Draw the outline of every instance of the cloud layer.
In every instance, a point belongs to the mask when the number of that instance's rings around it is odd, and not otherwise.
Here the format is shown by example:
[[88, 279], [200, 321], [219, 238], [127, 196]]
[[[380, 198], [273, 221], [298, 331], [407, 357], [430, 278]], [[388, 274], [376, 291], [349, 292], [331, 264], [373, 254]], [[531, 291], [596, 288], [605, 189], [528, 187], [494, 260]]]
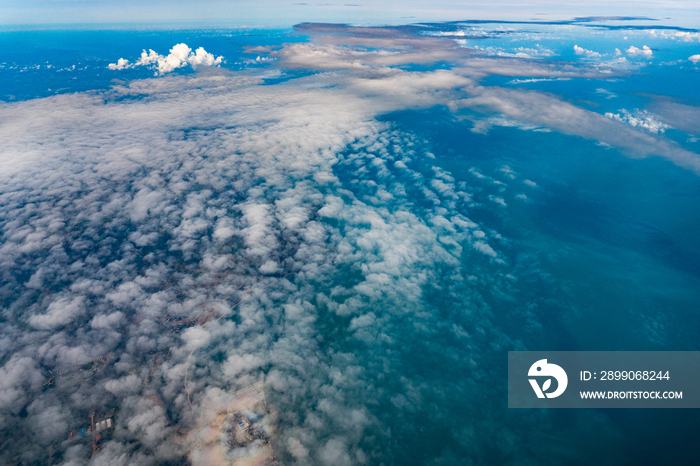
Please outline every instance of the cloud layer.
[[[484, 134], [493, 125], [564, 133], [615, 146], [632, 157], [659, 155], [700, 174], [699, 156], [654, 133], [648, 115], [606, 117], [544, 92], [484, 85], [483, 79], [493, 75], [549, 79], [604, 78], [623, 74], [618, 70], [511, 57], [496, 58], [444, 38], [418, 36], [400, 29], [305, 25], [311, 42], [286, 44], [269, 54], [280, 60], [274, 69], [241, 74], [218, 69], [131, 82], [100, 93], [77, 93], [0, 106], [0, 202], [0, 291], [4, 323], [0, 328], [0, 428], [10, 440], [0, 454], [3, 461], [139, 465], [202, 459], [190, 454], [208, 427], [202, 422], [215, 406], [225, 405], [239, 388], [263, 380], [271, 408], [260, 422], [267, 427], [283, 464], [385, 464], [405, 462], [424, 453], [421, 427], [427, 417], [442, 429], [432, 459], [445, 464], [496, 457], [505, 462], [532, 451], [543, 437], [520, 417], [505, 424], [492, 391], [501, 352], [523, 346], [498, 328], [494, 310], [542, 279], [528, 258], [509, 255], [510, 240], [498, 230], [498, 221], [478, 220], [478, 211], [489, 211], [495, 219], [540, 187], [505, 165], [492, 175], [468, 169], [471, 185], [436, 165], [426, 142], [377, 118], [395, 111], [443, 107]], [[166, 57], [151, 50], [133, 64], [121, 58], [111, 69], [156, 65], [159, 76], [187, 65], [213, 67], [223, 59], [178, 43]], [[86, 426], [91, 412], [115, 418], [115, 429], [93, 456], [88, 443], [67, 440], [70, 431]], [[301, 69], [309, 74], [272, 85], [265, 82]], [[543, 433], [553, 420], [544, 415], [536, 420]], [[519, 186], [513, 202], [504, 197], [510, 185]], [[542, 327], [534, 316], [528, 325]], [[453, 368], [437, 374], [434, 367]]]
[[[14, 429], [14, 443], [4, 451], [5, 458], [43, 459], [47, 446], [59, 444], [65, 464], [79, 464], [90, 456], [89, 445], [67, 441], [69, 431], [84, 426], [92, 409], [104, 416], [115, 409], [115, 434], [92, 459], [95, 464], [148, 464], [181, 458], [192, 446], [175, 442], [177, 430], [192, 431], [199, 413], [212, 397], [221, 397], [264, 376], [272, 398], [282, 411], [279, 455], [291, 464], [359, 464], [391, 454], [388, 438], [368, 441], [383, 430], [382, 421], [366, 409], [367, 397], [390, 400], [402, 407], [420, 404], [402, 393], [416, 389], [408, 379], [388, 395], [372, 366], [381, 365], [400, 371], [402, 350], [395, 357], [382, 355], [400, 344], [406, 317], [430, 335], [435, 324], [422, 291], [444, 267], [454, 286], [460, 286], [459, 257], [466, 246], [487, 262], [500, 257], [489, 237], [457, 209], [472, 204], [469, 194], [454, 186], [448, 173], [426, 178], [416, 171], [423, 155], [404, 148], [416, 143], [373, 119], [405, 97], [390, 95], [373, 103], [348, 91], [318, 88], [314, 79], [288, 86], [261, 86], [257, 77], [199, 76], [134, 82], [103, 95], [70, 95], [18, 104], [2, 109], [16, 116], [3, 129], [7, 170], [3, 172], [3, 245], [0, 252], [6, 318], [15, 324], [3, 327], [5, 384], [2, 429]], [[477, 312], [467, 320], [490, 335], [490, 323]], [[354, 83], [360, 94], [382, 91]], [[422, 197], [426, 206], [417, 212], [410, 206]], [[26, 438], [31, 438], [37, 448], [27, 448]], [[39, 435], [38, 424], [51, 435]], [[415, 105], [427, 101], [418, 94]]]

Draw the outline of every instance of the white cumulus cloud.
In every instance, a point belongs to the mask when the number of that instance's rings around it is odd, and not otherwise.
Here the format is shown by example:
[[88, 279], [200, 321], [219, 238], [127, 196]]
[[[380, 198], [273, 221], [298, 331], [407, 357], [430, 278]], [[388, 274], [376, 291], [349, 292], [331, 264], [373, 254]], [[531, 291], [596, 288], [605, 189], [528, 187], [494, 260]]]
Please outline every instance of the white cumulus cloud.
[[631, 56], [637, 56], [650, 57], [654, 54], [651, 48], [645, 45], [641, 48], [641, 49], [637, 47], [633, 46], [630, 46], [626, 51], [627, 54]]
[[574, 50], [577, 56], [578, 55], [584, 55], [588, 58], [596, 58], [601, 56], [601, 54], [597, 52], [580, 47], [578, 45], [574, 45]]
[[171, 72], [176, 69], [189, 65], [195, 68], [202, 66], [213, 66], [220, 65], [223, 60], [222, 56], [216, 57], [201, 47], [194, 51], [184, 43], [175, 45], [167, 56], [161, 55], [151, 49], [149, 52], [143, 51], [140, 58], [131, 65], [127, 59], [121, 58], [116, 63], [112, 63], [107, 66], [111, 70], [120, 70], [142, 66], [157, 65], [157, 74], [162, 75]]
[[660, 121], [652, 114], [647, 111], [634, 110], [634, 112], [630, 112], [622, 108], [618, 113], [609, 112], [604, 114], [606, 117], [629, 124], [631, 126], [641, 128], [653, 133], [663, 133], [669, 126]]

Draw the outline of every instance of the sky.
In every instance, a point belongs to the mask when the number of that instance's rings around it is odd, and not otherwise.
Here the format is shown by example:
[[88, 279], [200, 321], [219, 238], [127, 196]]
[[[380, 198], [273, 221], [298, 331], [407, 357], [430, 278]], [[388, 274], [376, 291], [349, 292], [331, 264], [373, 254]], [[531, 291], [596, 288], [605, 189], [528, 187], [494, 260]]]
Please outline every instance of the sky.
[[520, 2], [500, 0], [496, 1], [433, 1], [429, 2], [413, 0], [401, 1], [393, 0], [368, 2], [330, 1], [295, 2], [291, 0], [256, 1], [252, 0], [210, 0], [198, 2], [172, 1], [122, 1], [100, 0], [93, 1], [39, 0], [18, 1], [2, 0], [0, 4], [0, 26], [67, 24], [127, 24], [152, 25], [161, 24], [210, 25], [226, 27], [241, 26], [287, 27], [300, 22], [338, 22], [369, 25], [394, 24], [423, 21], [445, 21], [465, 19], [531, 20], [548, 21], [564, 20], [579, 16], [631, 16], [663, 19], [666, 25], [681, 27], [697, 27], [700, 22], [700, 9], [694, 1], [571, 1], [554, 1]]

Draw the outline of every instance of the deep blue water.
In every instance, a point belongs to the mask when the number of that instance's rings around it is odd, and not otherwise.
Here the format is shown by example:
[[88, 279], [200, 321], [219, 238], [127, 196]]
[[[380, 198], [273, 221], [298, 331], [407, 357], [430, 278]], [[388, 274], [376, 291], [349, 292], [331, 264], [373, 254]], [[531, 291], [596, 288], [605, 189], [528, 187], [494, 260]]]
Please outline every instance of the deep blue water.
[[[246, 29], [242, 30], [162, 30], [156, 31], [142, 30], [60, 30], [14, 31], [0, 32], [0, 79], [4, 83], [0, 100], [13, 101], [44, 97], [64, 93], [107, 89], [117, 82], [153, 77], [154, 71], [144, 67], [117, 71], [107, 70], [107, 65], [123, 57], [133, 62], [140, 56], [142, 50], [153, 50], [165, 56], [176, 43], [187, 43], [194, 49], [202, 46], [211, 54], [225, 57], [224, 68], [239, 71], [248, 68], [259, 68], [265, 64], [251, 63], [259, 54], [245, 52], [245, 47], [278, 45], [282, 42], [305, 41], [303, 36], [291, 35], [291, 30]], [[190, 68], [177, 71], [186, 74], [192, 72]]]
[[[495, 295], [488, 302], [502, 331], [521, 340], [527, 349], [577, 351], [620, 351], [629, 350], [698, 351], [697, 330], [700, 326], [697, 297], [700, 289], [700, 205], [700, 180], [696, 175], [659, 159], [635, 160], [580, 138], [549, 133], [527, 133], [511, 128], [493, 128], [488, 135], [474, 134], [441, 108], [423, 112], [403, 112], [385, 117], [400, 127], [427, 139], [439, 166], [472, 185], [481, 186], [485, 194], [498, 192], [488, 181], [480, 185], [469, 172], [472, 167], [499, 180], [499, 168], [506, 164], [522, 177], [536, 182], [542, 190], [527, 193], [533, 203], [521, 203], [513, 196], [523, 188], [502, 194], [510, 209], [507, 215], [477, 210], [470, 213], [473, 220], [490, 225], [513, 240], [506, 251], [515, 266], [512, 274], [526, 277], [514, 302], [501, 302]], [[498, 401], [484, 400], [490, 412], [511, 429], [527, 429], [545, 415], [550, 423], [546, 432], [576, 452], [576, 457], [566, 458], [566, 464], [652, 464], [693, 462], [700, 453], [692, 439], [700, 432], [694, 410], [594, 410], [583, 412], [564, 411], [538, 413], [507, 409], [501, 384], [494, 384], [493, 392]], [[662, 321], [671, 338], [662, 342], [650, 339], [645, 318]], [[503, 361], [494, 360], [494, 378], [504, 383], [507, 369]], [[531, 451], [531, 458], [539, 464], [550, 464], [547, 455]], [[495, 464], [509, 464], [507, 459], [498, 455], [484, 459]], [[541, 326], [532, 328], [533, 317]], [[473, 263], [473, 257], [465, 257], [465, 262]]]

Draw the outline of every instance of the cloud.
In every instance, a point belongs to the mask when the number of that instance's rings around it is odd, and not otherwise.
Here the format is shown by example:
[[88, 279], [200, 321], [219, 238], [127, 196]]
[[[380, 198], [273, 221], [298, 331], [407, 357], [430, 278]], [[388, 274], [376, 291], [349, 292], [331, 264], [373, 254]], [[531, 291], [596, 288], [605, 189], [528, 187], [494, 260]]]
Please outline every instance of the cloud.
[[678, 102], [675, 99], [669, 98], [658, 97], [649, 104], [649, 109], [659, 116], [665, 122], [673, 127], [695, 135], [700, 134], [700, 107], [696, 105], [690, 105]]
[[554, 51], [540, 47], [535, 48], [523, 47], [512, 48], [511, 51], [506, 51], [502, 48], [496, 47], [481, 47], [476, 45], [472, 47], [476, 50], [482, 51], [491, 56], [516, 58], [525, 59], [530, 59], [540, 57], [549, 57], [554, 55]]
[[136, 393], [140, 390], [143, 381], [138, 377], [132, 374], [114, 380], [110, 380], [105, 383], [105, 389], [112, 394], [120, 396], [122, 395]]
[[653, 52], [648, 46], [644, 45], [641, 49], [634, 46], [631, 46], [625, 51], [628, 55], [633, 56], [642, 56], [648, 58], [652, 56]]
[[685, 42], [690, 42], [694, 39], [698, 41], [700, 41], [700, 32], [678, 31], [674, 34], [675, 37], [680, 39], [684, 41]]
[[590, 50], [585, 49], [576, 45], [574, 45], [574, 50], [577, 56], [578, 55], [584, 55], [588, 58], [597, 58], [601, 56], [601, 54]]
[[49, 305], [46, 312], [42, 314], [37, 314], [30, 317], [29, 322], [32, 327], [44, 330], [49, 330], [62, 327], [79, 318], [84, 314], [84, 298], [79, 296], [72, 299], [66, 298], [60, 298], [53, 302]]
[[531, 56], [549, 56], [554, 52], [542, 48], [521, 50], [498, 57], [487, 57], [480, 49], [460, 46], [448, 38], [412, 34], [404, 28], [380, 27], [350, 27], [343, 25], [327, 25], [303, 24], [296, 27], [303, 33], [313, 34], [315, 40], [310, 43], [289, 44], [279, 51], [272, 52], [272, 56], [280, 59], [283, 67], [323, 70], [342, 69], [359, 74], [380, 70], [386, 74], [386, 68], [412, 63], [421, 64], [445, 62], [454, 64], [453, 71], [471, 79], [479, 79], [491, 75], [543, 77], [556, 78], [587, 77], [612, 78], [614, 70], [593, 68], [583, 64], [562, 64], [554, 65], [535, 59]]
[[[334, 87], [319, 87], [316, 76], [285, 86], [262, 86], [259, 76], [196, 75], [135, 81], [99, 94], [76, 94], [13, 104], [0, 108], [0, 113], [14, 115], [3, 128], [3, 195], [4, 241], [0, 249], [0, 268], [8, 302], [36, 302], [27, 312], [17, 305], [7, 318], [30, 325], [2, 328], [4, 341], [18, 341], [12, 348], [5, 346], [3, 418], [17, 429], [32, 430], [19, 414], [28, 402], [42, 402], [48, 413], [68, 413], [61, 418], [67, 432], [88, 425], [91, 410], [104, 417], [114, 408], [116, 427], [92, 461], [137, 464], [175, 461], [188, 451], [176, 441], [176, 430], [191, 432], [212, 388], [229, 394], [263, 376], [281, 409], [293, 416], [284, 420], [280, 454], [318, 463], [329, 459], [362, 463], [367, 428], [382, 423], [366, 409], [364, 396], [380, 397], [375, 373], [362, 369], [381, 362], [369, 354], [354, 360], [319, 349], [319, 338], [330, 337], [318, 325], [320, 312], [347, 317], [348, 338], [336, 340], [348, 350], [360, 341], [373, 345], [394, 340], [406, 330], [386, 319], [415, 313], [422, 329], [434, 326], [422, 295], [440, 267], [447, 267], [459, 282], [459, 257], [464, 249], [491, 260], [499, 257], [497, 243], [468, 233], [479, 228], [457, 208], [469, 196], [443, 171], [427, 177], [403, 149], [419, 143], [374, 118], [388, 109], [446, 102], [453, 91], [471, 80], [449, 72], [419, 73], [387, 72], [385, 84], [375, 85], [366, 77], [339, 76]], [[22, 436], [14, 436], [2, 457], [44, 458], [45, 445], [28, 448]], [[74, 462], [88, 461], [91, 450], [66, 445]], [[412, 209], [415, 198], [432, 206], [426, 213]], [[377, 326], [360, 325], [381, 309]], [[27, 268], [26, 281], [12, 267], [19, 262]], [[129, 449], [134, 440], [149, 448]], [[398, 359], [384, 362], [398, 368]], [[341, 400], [327, 390], [343, 393]], [[51, 379], [45, 392], [40, 385]], [[399, 83], [409, 90], [393, 89]]]
[[540, 82], [544, 82], [559, 81], [568, 80], [571, 78], [532, 78], [528, 79], [514, 79], [508, 82], [510, 84], [533, 83]]
[[700, 32], [692, 31], [671, 31], [657, 30], [653, 29], [648, 31], [649, 34], [654, 37], [658, 37], [676, 40], [680, 40], [684, 42], [700, 41]]
[[595, 92], [600, 95], [605, 97], [605, 99], [609, 99], [618, 98], [617, 94], [614, 93], [608, 90], [602, 88], [598, 88]]
[[[40, 387], [44, 379], [35, 361], [31, 357], [13, 356], [0, 368], [0, 403], [0, 408], [9, 413], [16, 414], [25, 406], [31, 393], [39, 387]], [[3, 419], [1, 426], [7, 428], [7, 423], [10, 419]]]
[[112, 63], [107, 66], [111, 70], [120, 70], [142, 66], [156, 65], [157, 69], [157, 74], [163, 75], [185, 66], [189, 65], [194, 68], [205, 66], [217, 66], [221, 64], [223, 60], [222, 56], [217, 57], [207, 52], [204, 48], [200, 47], [194, 52], [184, 42], [176, 45], [172, 48], [167, 56], [160, 55], [153, 50], [143, 50], [140, 59], [131, 65], [128, 60], [121, 58], [116, 63]]
[[653, 133], [662, 133], [670, 126], [657, 120], [655, 116], [647, 111], [640, 111], [636, 109], [633, 114], [624, 109], [620, 109], [618, 113], [614, 114], [610, 112], [604, 114], [606, 117], [629, 124], [630, 126], [642, 128]]
[[700, 62], [700, 54], [696, 54], [689, 57], [688, 60], [696, 64], [699, 62]]
[[[622, 123], [562, 101], [553, 95], [534, 91], [493, 87], [477, 87], [471, 91], [472, 97], [451, 103], [451, 108], [456, 111], [462, 108], [470, 108], [480, 111], [495, 111], [506, 115], [516, 120], [540, 125], [567, 134], [580, 136], [619, 148], [632, 157], [644, 157], [654, 155], [662, 156], [677, 165], [700, 173], [700, 156], [680, 147], [674, 142], [637, 131]], [[663, 128], [662, 124], [652, 124], [644, 120], [636, 120], [639, 125], [644, 124], [659, 131]]]
[[108, 68], [112, 70], [121, 70], [132, 67], [134, 65], [128, 65], [129, 61], [123, 58], [120, 58], [115, 65], [115, 63], [113, 63], [108, 65]]

